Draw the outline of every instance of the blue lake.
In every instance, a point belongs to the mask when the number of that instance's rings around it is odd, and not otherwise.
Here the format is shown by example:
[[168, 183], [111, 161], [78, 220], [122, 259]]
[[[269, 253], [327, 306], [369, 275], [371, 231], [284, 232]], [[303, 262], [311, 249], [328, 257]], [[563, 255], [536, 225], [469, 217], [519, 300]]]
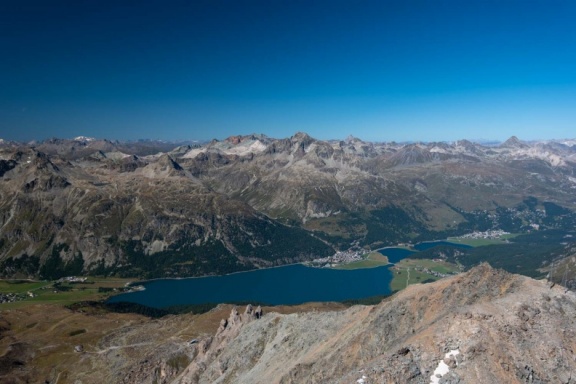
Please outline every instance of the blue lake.
[[417, 252], [402, 248], [391, 247], [389, 248], [385, 248], [377, 251], [380, 253], [385, 256], [387, 256], [389, 262], [392, 263], [396, 263], [405, 258]]
[[419, 251], [424, 251], [437, 246], [448, 246], [468, 249], [473, 247], [469, 245], [454, 243], [446, 241], [432, 241], [428, 242], [422, 242], [415, 245], [414, 246], [415, 249]]
[[258, 270], [221, 276], [181, 279], [162, 279], [143, 283], [145, 290], [123, 294], [111, 297], [107, 302], [118, 302], [127, 301], [158, 308], [179, 305], [211, 303], [250, 302], [275, 305], [286, 304], [297, 304], [308, 302], [340, 301], [388, 294], [392, 293], [389, 286], [393, 275], [386, 266], [367, 269], [345, 270], [313, 268], [302, 265], [291, 265], [282, 267]]
[[[146, 289], [142, 291], [127, 293], [111, 297], [107, 302], [131, 302], [158, 308], [181, 305], [212, 303], [225, 303], [244, 302], [261, 303], [273, 305], [290, 305], [313, 302], [339, 301], [391, 294], [390, 284], [393, 274], [386, 266], [366, 269], [348, 270], [313, 268], [298, 264], [288, 266], [250, 271], [222, 276], [216, 276], [182, 279], [161, 279], [143, 283]], [[441, 241], [418, 243], [414, 247], [417, 251], [394, 247], [378, 250], [382, 254], [387, 256], [390, 263], [396, 263], [414, 253], [440, 245], [445, 245], [466, 248], [471, 248], [470, 246]]]
[[473, 248], [472, 246], [461, 244], [441, 240], [439, 241], [422, 242], [414, 245], [413, 248], [416, 250], [409, 250], [404, 248], [392, 247], [381, 249], [377, 251], [380, 253], [388, 257], [389, 262], [395, 264], [403, 259], [408, 257], [412, 254], [422, 251], [424, 251], [437, 246], [448, 246], [462, 248]]

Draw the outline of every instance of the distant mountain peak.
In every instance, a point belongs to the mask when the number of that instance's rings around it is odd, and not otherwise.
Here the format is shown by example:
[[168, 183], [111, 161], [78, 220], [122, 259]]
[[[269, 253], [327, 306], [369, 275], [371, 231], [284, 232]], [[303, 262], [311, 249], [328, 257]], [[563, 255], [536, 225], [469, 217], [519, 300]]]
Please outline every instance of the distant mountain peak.
[[234, 145], [236, 145], [244, 141], [245, 137], [239, 135], [237, 136], [230, 136], [223, 141], [228, 142]]
[[170, 169], [178, 171], [182, 171], [182, 168], [170, 155], [166, 154], [162, 154], [158, 159], [157, 161], [158, 165], [165, 169]]
[[510, 148], [526, 148], [529, 146], [528, 145], [519, 140], [516, 136], [512, 136], [507, 140], [503, 143], [502, 142], [501, 147]]
[[292, 141], [309, 141], [313, 140], [311, 136], [304, 132], [297, 132], [291, 137]]
[[350, 134], [345, 140], [346, 143], [349, 143], [362, 142], [362, 140]]
[[95, 141], [96, 139], [92, 137], [82, 136], [78, 136], [72, 139], [73, 141], [88, 142]]

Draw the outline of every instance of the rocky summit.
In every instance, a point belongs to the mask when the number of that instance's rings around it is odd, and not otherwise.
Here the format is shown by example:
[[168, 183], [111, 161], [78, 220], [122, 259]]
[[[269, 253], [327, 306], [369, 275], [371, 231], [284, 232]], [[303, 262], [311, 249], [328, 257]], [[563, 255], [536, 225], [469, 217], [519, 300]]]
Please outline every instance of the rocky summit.
[[537, 229], [573, 228], [576, 221], [574, 193], [576, 186], [576, 141], [524, 142], [515, 137], [498, 146], [487, 146], [464, 140], [451, 143], [369, 143], [353, 137], [340, 141], [318, 140], [299, 132], [290, 138], [276, 139], [261, 135], [236, 136], [206, 143], [119, 142], [78, 137], [72, 140], [56, 139], [26, 144], [4, 141], [0, 145], [0, 273], [5, 277], [29, 277], [54, 279], [64, 276], [86, 274], [136, 276], [144, 278], [209, 275], [279, 265], [324, 257], [352, 247], [371, 249], [399, 243], [438, 239], [471, 232], [498, 229], [519, 233]]

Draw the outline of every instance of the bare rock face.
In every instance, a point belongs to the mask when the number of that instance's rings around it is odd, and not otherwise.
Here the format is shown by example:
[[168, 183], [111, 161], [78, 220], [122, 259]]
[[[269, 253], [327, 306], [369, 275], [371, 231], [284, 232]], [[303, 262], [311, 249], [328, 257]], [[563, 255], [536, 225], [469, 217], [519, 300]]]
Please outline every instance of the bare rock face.
[[260, 319], [263, 315], [263, 311], [261, 307], [262, 306], [258, 306], [254, 312], [254, 316], [256, 319]]
[[249, 321], [257, 312], [248, 307], [242, 316], [233, 310], [224, 331], [219, 330], [205, 353], [199, 355], [173, 383], [249, 382], [254, 383], [349, 383], [353, 382], [442, 383], [576, 383], [576, 294], [539, 281], [493, 269], [487, 265], [481, 265], [462, 275], [425, 285], [415, 285], [374, 307], [358, 306], [339, 312], [282, 315], [269, 313], [258, 321]]
[[226, 328], [228, 324], [228, 321], [226, 319], [222, 319], [220, 323], [220, 325], [218, 329], [217, 334], [222, 333]]
[[253, 320], [261, 318], [263, 313], [261, 307], [254, 309], [252, 305], [248, 303], [243, 314], [239, 313], [236, 307], [233, 308], [228, 319], [222, 319], [219, 327], [214, 338], [221, 341], [231, 338], [232, 335], [236, 335], [243, 326]]
[[250, 319], [248, 318], [258, 319], [262, 317], [263, 313], [261, 306], [259, 306], [255, 308], [250, 304], [249, 303], [246, 307], [244, 314], [244, 319]]
[[[252, 305], [248, 304], [243, 314], [239, 313], [236, 307], [233, 308], [228, 319], [222, 319], [219, 327], [214, 337], [209, 337], [201, 341], [198, 346], [198, 353], [192, 362], [177, 379], [178, 382], [188, 384], [198, 382], [202, 374], [208, 367], [208, 363], [214, 360], [223, 351], [227, 349], [229, 342], [235, 339], [241, 331], [244, 326], [254, 320], [259, 319], [262, 315], [262, 310], [260, 306], [255, 311]], [[216, 366], [211, 368], [223, 374], [227, 369], [227, 361], [220, 361]]]

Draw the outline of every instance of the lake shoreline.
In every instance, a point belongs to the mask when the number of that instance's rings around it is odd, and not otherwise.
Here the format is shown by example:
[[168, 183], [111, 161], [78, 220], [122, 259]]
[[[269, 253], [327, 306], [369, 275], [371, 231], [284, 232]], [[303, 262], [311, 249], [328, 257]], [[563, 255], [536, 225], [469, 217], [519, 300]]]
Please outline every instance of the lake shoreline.
[[[222, 275], [159, 278], [136, 281], [130, 284], [136, 286], [141, 290], [109, 297], [108, 302], [129, 301], [152, 307], [160, 308], [172, 305], [186, 305], [213, 302], [266, 302], [272, 305], [297, 305], [307, 302], [342, 301], [374, 296], [391, 294], [399, 275], [408, 282], [413, 283], [429, 281], [431, 277], [424, 271], [416, 273], [417, 266], [407, 267], [402, 265], [397, 270], [397, 264], [414, 253], [424, 250], [440, 245], [463, 246], [457, 243], [450, 243], [445, 240], [422, 242], [410, 247], [404, 244], [379, 248], [366, 253], [361, 260], [337, 265], [342, 267], [326, 267], [310, 265], [308, 261], [233, 272]], [[402, 275], [412, 269], [417, 280], [412, 281]], [[189, 298], [176, 297], [187, 295]], [[160, 295], [157, 290], [163, 291]], [[162, 307], [157, 306], [162, 302]]]
[[284, 266], [255, 270], [219, 276], [199, 278], [169, 279], [159, 279], [147, 282], [145, 291], [126, 293], [110, 297], [107, 302], [127, 301], [158, 308], [170, 306], [198, 304], [220, 302], [260, 302], [272, 305], [296, 305], [308, 302], [340, 302], [348, 300], [391, 294], [390, 283], [393, 275], [387, 266], [376, 268], [352, 270], [341, 270], [309, 267], [299, 263]]
[[[299, 262], [265, 267], [232, 272], [220, 275], [207, 275], [183, 277], [163, 277], [141, 280], [136, 280], [134, 283], [142, 284], [159, 280], [176, 280], [193, 279], [210, 277], [225, 276], [252, 272], [255, 271], [279, 268], [295, 265], [303, 265], [307, 267], [323, 269], [325, 268], [312, 265], [308, 265], [307, 263], [313, 263], [316, 261], [324, 259], [322, 258]], [[468, 245], [450, 241], [448, 238], [440, 240], [424, 241], [413, 245], [411, 244], [407, 245], [404, 243], [383, 247], [368, 251], [365, 254], [367, 255], [374, 252], [380, 252], [386, 249], [404, 249], [413, 252], [420, 252], [414, 247], [420, 244], [447, 243], [456, 246], [468, 246]], [[354, 263], [358, 261], [351, 261], [353, 262], [338, 264], [339, 265], [345, 265]], [[389, 265], [394, 265], [394, 262], [390, 262]], [[367, 267], [371, 269], [375, 267]], [[363, 259], [359, 261], [365, 260]]]

